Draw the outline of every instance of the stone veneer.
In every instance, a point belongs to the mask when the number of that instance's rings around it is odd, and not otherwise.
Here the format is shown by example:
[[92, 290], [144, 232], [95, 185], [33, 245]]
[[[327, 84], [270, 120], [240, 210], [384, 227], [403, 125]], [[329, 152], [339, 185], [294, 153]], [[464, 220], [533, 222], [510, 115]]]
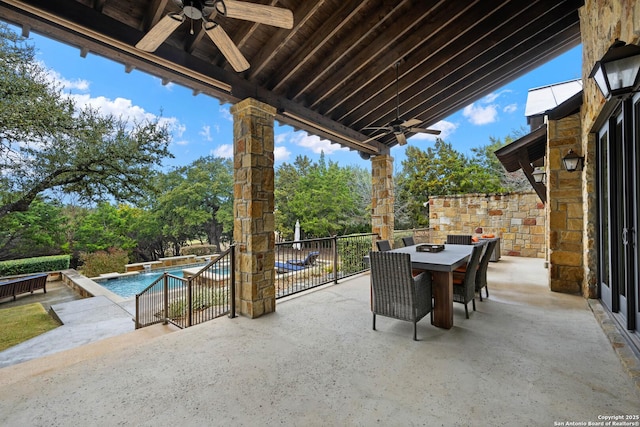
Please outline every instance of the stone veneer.
[[277, 109], [253, 99], [246, 99], [233, 106], [230, 110], [234, 118], [234, 240], [237, 246], [236, 267], [237, 306], [240, 313], [252, 318], [275, 311], [275, 241], [274, 202], [274, 119]]
[[572, 148], [575, 153], [581, 156], [580, 135], [581, 121], [578, 113], [559, 120], [548, 120], [547, 127], [547, 149], [546, 168], [547, 204], [547, 225], [549, 240], [549, 284], [552, 291], [568, 293], [580, 293], [584, 276], [583, 259], [583, 234], [584, 224], [582, 183], [583, 185], [583, 171], [567, 172], [563, 165], [562, 159]]
[[501, 255], [545, 258], [546, 253], [545, 230], [545, 207], [534, 191], [525, 193], [491, 194], [474, 194], [434, 197], [429, 200], [430, 235], [434, 243], [445, 242], [447, 234], [469, 234], [480, 237], [484, 234], [493, 234], [500, 239]]
[[372, 233], [377, 233], [382, 240], [388, 240], [393, 244], [394, 238], [393, 234], [394, 230], [394, 197], [393, 174], [393, 158], [387, 154], [372, 157], [372, 214], [371, 218], [372, 224]]
[[597, 263], [598, 249], [596, 245], [597, 237], [597, 205], [595, 185], [596, 161], [595, 138], [592, 132], [599, 117], [608, 115], [604, 110], [609, 108], [596, 84], [589, 76], [595, 62], [601, 58], [616, 39], [629, 43], [640, 45], [640, 2], [633, 0], [585, 0], [584, 6], [579, 9], [582, 47], [582, 59], [583, 101], [581, 112], [581, 147], [585, 160], [585, 167], [582, 175], [583, 211], [584, 218], [583, 237], [583, 265], [584, 271], [582, 287], [583, 296], [590, 298], [597, 298]]

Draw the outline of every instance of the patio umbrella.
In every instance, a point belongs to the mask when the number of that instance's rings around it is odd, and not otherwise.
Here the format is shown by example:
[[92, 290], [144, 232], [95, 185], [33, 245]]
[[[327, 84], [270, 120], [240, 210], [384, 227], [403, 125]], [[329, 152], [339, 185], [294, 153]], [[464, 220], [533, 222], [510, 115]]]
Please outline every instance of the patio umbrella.
[[295, 226], [294, 237], [294, 241], [293, 248], [300, 251], [302, 246], [300, 242], [299, 244], [300, 236], [300, 225], [298, 220], [297, 219]]

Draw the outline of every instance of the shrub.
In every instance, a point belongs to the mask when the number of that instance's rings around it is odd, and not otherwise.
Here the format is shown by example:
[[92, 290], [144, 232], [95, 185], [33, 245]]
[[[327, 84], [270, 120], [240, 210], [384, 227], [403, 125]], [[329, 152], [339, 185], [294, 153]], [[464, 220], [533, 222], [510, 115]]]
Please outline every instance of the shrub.
[[5, 261], [0, 262], [0, 276], [6, 276], [35, 273], [40, 272], [61, 271], [69, 268], [70, 260], [70, 255], [57, 255], [55, 256], [49, 256], [29, 258]]
[[118, 272], [123, 273], [125, 270], [125, 266], [129, 261], [127, 252], [121, 249], [111, 248], [106, 251], [99, 251], [91, 253], [82, 253], [80, 257], [83, 264], [82, 271], [85, 276], [90, 277], [96, 277], [103, 273]]
[[189, 246], [181, 247], [181, 255], [194, 255], [199, 256], [210, 255], [218, 252], [215, 245], [193, 245]]

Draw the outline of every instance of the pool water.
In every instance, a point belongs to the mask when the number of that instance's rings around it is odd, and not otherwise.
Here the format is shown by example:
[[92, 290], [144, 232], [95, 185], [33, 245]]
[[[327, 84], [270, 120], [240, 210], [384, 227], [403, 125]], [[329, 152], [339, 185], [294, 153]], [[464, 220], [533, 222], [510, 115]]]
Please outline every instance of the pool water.
[[204, 264], [199, 266], [189, 265], [174, 269], [164, 270], [147, 273], [142, 272], [135, 275], [106, 280], [97, 281], [101, 286], [114, 293], [125, 298], [133, 297], [145, 289], [166, 272], [177, 277], [183, 277], [183, 268], [203, 267]]

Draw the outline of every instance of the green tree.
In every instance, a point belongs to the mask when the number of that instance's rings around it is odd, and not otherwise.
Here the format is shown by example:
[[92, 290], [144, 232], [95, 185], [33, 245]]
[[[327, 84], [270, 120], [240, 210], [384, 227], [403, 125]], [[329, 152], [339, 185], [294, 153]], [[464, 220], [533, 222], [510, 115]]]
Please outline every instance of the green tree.
[[510, 192], [515, 191], [524, 191], [531, 190], [531, 185], [521, 170], [512, 173], [507, 172], [494, 153], [499, 149], [509, 144], [522, 135], [522, 131], [514, 131], [512, 134], [507, 136], [503, 142], [498, 138], [490, 137], [490, 142], [489, 144], [471, 149], [475, 160], [493, 177], [498, 177], [501, 189], [500, 191]]
[[59, 190], [66, 194], [76, 194], [82, 202], [98, 202], [110, 196], [119, 201], [137, 201], [146, 191], [153, 191], [150, 178], [163, 159], [172, 156], [167, 149], [170, 139], [167, 128], [160, 125], [158, 120], [134, 123], [109, 115], [102, 115], [96, 110], [89, 108], [78, 111], [68, 97], [45, 77], [46, 72], [35, 60], [33, 49], [3, 24], [0, 28], [0, 174], [4, 190], [0, 195], [0, 218], [11, 212], [25, 212], [37, 196], [49, 190]]
[[59, 254], [65, 251], [65, 242], [64, 225], [66, 221], [59, 203], [47, 202], [42, 197], [37, 197], [26, 212], [13, 212], [0, 219], [0, 260]]
[[179, 168], [161, 177], [163, 192], [157, 199], [154, 209], [158, 217], [158, 222], [163, 224], [163, 233], [171, 242], [174, 248], [174, 253], [178, 255], [180, 247], [190, 240], [204, 238], [208, 243], [216, 246], [220, 250], [222, 242], [229, 239], [233, 231], [233, 166], [231, 160], [209, 156], [198, 159], [188, 166]]
[[371, 198], [370, 175], [362, 169], [351, 167], [344, 168], [333, 162], [326, 163], [323, 153], [317, 163], [313, 163], [305, 156], [296, 158], [294, 165], [284, 163], [276, 172], [276, 187], [275, 191], [276, 209], [276, 229], [287, 239], [292, 239], [295, 222], [299, 220], [306, 237], [323, 237], [335, 234], [345, 234], [370, 228], [370, 208]]
[[88, 210], [79, 223], [74, 235], [74, 250], [83, 252], [92, 253], [98, 251], [105, 251], [111, 248], [123, 249], [129, 251], [137, 246], [137, 242], [127, 234], [128, 225], [127, 220], [126, 208], [117, 207], [107, 202], [102, 202], [96, 208]]

